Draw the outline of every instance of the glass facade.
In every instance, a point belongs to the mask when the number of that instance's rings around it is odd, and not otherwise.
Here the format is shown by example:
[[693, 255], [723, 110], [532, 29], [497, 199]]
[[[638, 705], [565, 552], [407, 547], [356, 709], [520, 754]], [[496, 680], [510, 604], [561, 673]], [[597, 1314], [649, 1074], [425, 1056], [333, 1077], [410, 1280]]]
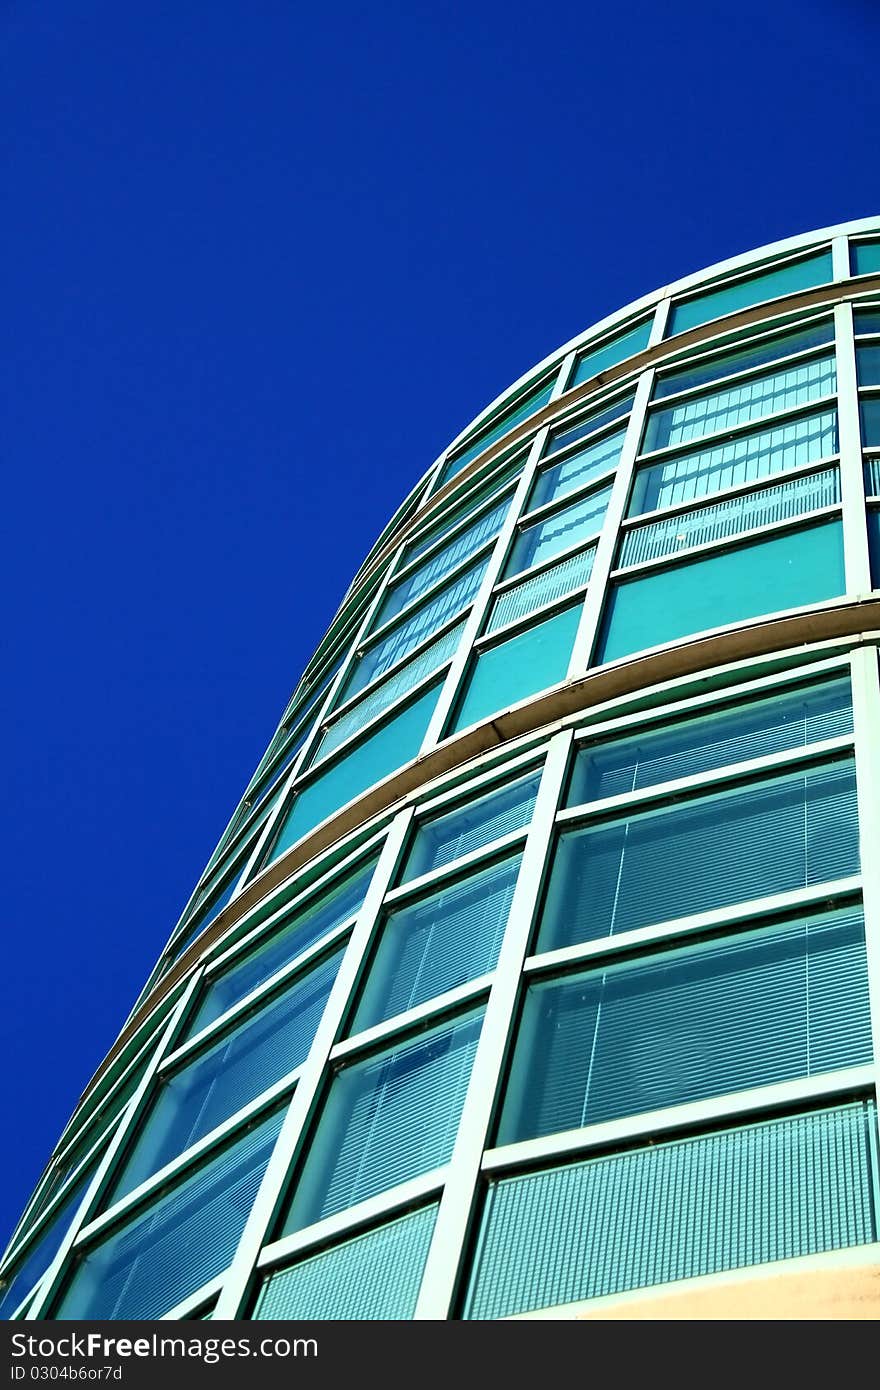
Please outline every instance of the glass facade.
[[871, 849], [880, 829], [880, 308], [864, 278], [877, 270], [880, 223], [856, 223], [760, 250], [646, 297], [537, 366], [458, 437], [387, 526], [355, 577], [127, 1023], [73, 1115], [0, 1265], [0, 1311], [5, 1318], [495, 1318], [584, 1309], [722, 1286], [723, 1279], [828, 1262], [877, 1242], [878, 1144], [874, 1039], [880, 1035], [880, 880]]

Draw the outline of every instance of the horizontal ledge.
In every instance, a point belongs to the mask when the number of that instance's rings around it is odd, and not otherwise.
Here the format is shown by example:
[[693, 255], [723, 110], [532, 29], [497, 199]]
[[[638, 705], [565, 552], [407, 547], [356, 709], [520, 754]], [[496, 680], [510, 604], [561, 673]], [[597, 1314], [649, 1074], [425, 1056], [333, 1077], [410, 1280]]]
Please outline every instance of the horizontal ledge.
[[183, 953], [134, 1012], [80, 1098], [79, 1106], [157, 1004], [185, 977], [212, 945], [300, 868], [374, 818], [400, 810], [433, 781], [502, 746], [545, 731], [549, 735], [558, 725], [590, 708], [666, 682], [736, 662], [776, 654], [782, 655], [834, 638], [855, 638], [880, 630], [880, 596], [873, 595], [767, 619], [693, 639], [688, 639], [589, 671], [541, 693], [451, 737], [426, 754], [409, 763], [328, 818], [260, 872]]

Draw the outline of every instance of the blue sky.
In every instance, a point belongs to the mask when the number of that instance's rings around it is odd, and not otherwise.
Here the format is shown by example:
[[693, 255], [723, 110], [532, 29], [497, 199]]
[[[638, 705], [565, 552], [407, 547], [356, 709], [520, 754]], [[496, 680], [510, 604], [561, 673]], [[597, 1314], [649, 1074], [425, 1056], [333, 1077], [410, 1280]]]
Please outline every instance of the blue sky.
[[6, 714], [0, 1103], [8, 1142], [0, 1154], [0, 1244], [14, 1222], [82, 1088], [114, 1038], [274, 728], [290, 690], [375, 534], [418, 476], [479, 409], [534, 362], [606, 313], [681, 274], [780, 237], [879, 211], [875, 82], [880, 21], [860, 0], [741, 0], [735, 7], [692, 0], [596, 7], [564, 0], [549, 8], [508, 2], [319, 7], [279, 0], [0, 0], [3, 362], [3, 567]]

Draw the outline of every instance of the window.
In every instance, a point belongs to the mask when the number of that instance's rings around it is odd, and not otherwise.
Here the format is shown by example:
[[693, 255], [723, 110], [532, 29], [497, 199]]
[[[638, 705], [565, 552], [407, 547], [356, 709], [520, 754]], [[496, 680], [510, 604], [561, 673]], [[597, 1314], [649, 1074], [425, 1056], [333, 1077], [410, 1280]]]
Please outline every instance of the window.
[[875, 274], [880, 272], [880, 241], [856, 241], [850, 243], [850, 255], [853, 275]]
[[518, 404], [499, 407], [500, 416], [495, 424], [482, 427], [483, 431], [473, 443], [464, 446], [463, 451], [458, 453], [445, 464], [442, 475], [442, 484], [454, 476], [482, 452], [517, 425], [539, 410], [550, 401], [555, 384], [558, 368], [553, 376], [537, 389], [528, 389]]
[[537, 475], [528, 500], [528, 510], [532, 511], [577, 490], [617, 467], [625, 435], [625, 430], [619, 430], [568, 456], [557, 464], [545, 468]]
[[67, 1195], [42, 1227], [37, 1237], [30, 1245], [23, 1259], [16, 1262], [13, 1271], [7, 1270], [0, 1281], [0, 1318], [8, 1321], [29, 1292], [48, 1270], [60, 1248], [94, 1174], [94, 1170], [91, 1166], [88, 1171], [72, 1185]]
[[446, 1163], [451, 1153], [481, 1025], [481, 1015], [468, 1014], [341, 1069], [333, 1079], [282, 1232], [288, 1234]]
[[700, 359], [684, 367], [659, 375], [654, 388], [654, 400], [716, 381], [720, 378], [759, 367], [781, 358], [799, 353], [822, 345], [834, 343], [834, 321], [829, 318], [771, 338], [738, 338], [736, 346], [720, 355]]
[[478, 654], [471, 673], [451, 731], [456, 731], [478, 722], [563, 680], [566, 674], [583, 605], [577, 603], [541, 621], [534, 626]]
[[761, 273], [734, 281], [721, 282], [718, 286], [672, 305], [666, 336], [683, 332], [708, 321], [764, 301], [811, 288], [830, 281], [833, 277], [831, 252], [825, 252], [768, 269]]
[[387, 913], [381, 927], [378, 943], [350, 1030], [356, 1034], [494, 969], [512, 902], [519, 865], [518, 855], [446, 885], [426, 897]]
[[870, 1062], [872, 1055], [864, 927], [861, 910], [852, 909], [648, 954], [635, 961], [584, 971], [577, 976], [532, 984], [526, 996], [498, 1142], [504, 1144]]
[[539, 948], [543, 951], [596, 939], [856, 874], [859, 870], [857, 806], [853, 763], [848, 759], [757, 780], [746, 785], [691, 797], [676, 804], [638, 811], [560, 834], [539, 930]]
[[528, 824], [534, 807], [541, 775], [538, 770], [517, 781], [453, 809], [444, 811], [422, 820], [419, 824], [406, 860], [402, 881], [408, 881], [437, 869]]
[[601, 529], [612, 490], [608, 487], [587, 496], [570, 506], [554, 512], [522, 530], [514, 545], [506, 571], [508, 577], [546, 562], [559, 554], [596, 537]]
[[183, 1037], [189, 1037], [205, 1028], [311, 946], [354, 915], [361, 907], [376, 864], [376, 857], [371, 858], [350, 872], [328, 890], [297, 909], [267, 936], [263, 936], [206, 983], [201, 1001]]
[[138, 1137], [113, 1189], [111, 1201], [115, 1202], [243, 1108], [303, 1062], [309, 1050], [342, 957], [337, 953], [275, 995], [218, 1041], [177, 1070], [163, 1076], [150, 1105], [140, 1123]]
[[653, 318], [650, 318], [597, 347], [589, 347], [578, 357], [571, 385], [572, 388], [597, 375], [647, 347]]
[[614, 584], [609, 592], [596, 663], [608, 662], [685, 636], [786, 609], [821, 602], [845, 592], [841, 527], [838, 520], [758, 540]]

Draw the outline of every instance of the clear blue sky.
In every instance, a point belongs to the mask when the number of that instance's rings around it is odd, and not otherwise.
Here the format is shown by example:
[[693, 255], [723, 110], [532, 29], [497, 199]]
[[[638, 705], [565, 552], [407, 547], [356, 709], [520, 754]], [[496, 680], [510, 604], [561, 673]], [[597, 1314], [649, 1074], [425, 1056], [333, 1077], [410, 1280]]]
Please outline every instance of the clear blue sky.
[[369, 544], [413, 481], [482, 406], [535, 361], [609, 311], [675, 277], [774, 239], [880, 210], [876, 81], [880, 17], [859, 0], [758, 0], [535, 6], [522, 1], [318, 6], [279, 0], [0, 0], [2, 175], [3, 565], [6, 731], [2, 888], [0, 1242], [4, 1241], [82, 1088], [117, 1032], [273, 730], [289, 692]]

